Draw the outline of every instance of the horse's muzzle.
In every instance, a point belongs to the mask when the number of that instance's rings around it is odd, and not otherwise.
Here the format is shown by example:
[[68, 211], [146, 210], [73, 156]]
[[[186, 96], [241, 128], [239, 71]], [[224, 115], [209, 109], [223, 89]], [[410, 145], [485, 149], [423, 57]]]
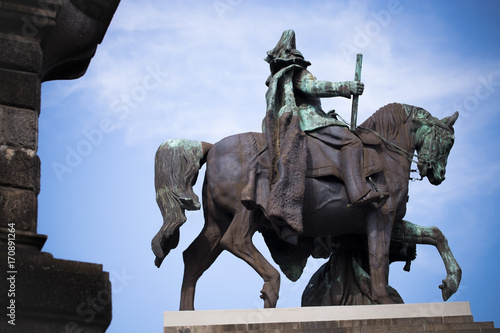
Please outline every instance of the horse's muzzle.
[[[445, 179], [445, 174], [444, 169], [438, 168], [438, 169], [433, 168], [432, 164], [428, 162], [426, 163], [422, 163], [418, 165], [419, 172], [421, 177], [427, 177], [429, 181], [432, 185], [440, 185]], [[440, 170], [441, 171], [436, 171], [439, 169]]]

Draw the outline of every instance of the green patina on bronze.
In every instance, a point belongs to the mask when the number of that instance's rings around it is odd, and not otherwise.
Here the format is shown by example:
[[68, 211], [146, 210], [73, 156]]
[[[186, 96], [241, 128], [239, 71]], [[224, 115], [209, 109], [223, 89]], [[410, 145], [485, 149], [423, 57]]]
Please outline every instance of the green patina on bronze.
[[[421, 108], [412, 108], [411, 106], [402, 104], [406, 111], [413, 120], [415, 143], [416, 141], [416, 149], [418, 153], [418, 161], [417, 163], [419, 171], [422, 177], [429, 174], [429, 168], [434, 168], [429, 178], [430, 183], [437, 185], [444, 180], [444, 175], [446, 170], [447, 160], [449, 152], [453, 146], [455, 140], [453, 125], [458, 117], [458, 112], [455, 112], [452, 116], [446, 117], [441, 120], [433, 116], [427, 111]], [[436, 175], [442, 176], [438, 181], [433, 177]]]
[[155, 158], [155, 179], [156, 199], [164, 220], [164, 224], [152, 241], [152, 249], [156, 257], [155, 263], [158, 268], [169, 251], [177, 246], [179, 241], [179, 229], [186, 220], [185, 210], [199, 210], [201, 207], [198, 197], [193, 191], [192, 186], [196, 180], [203, 156], [202, 143], [198, 141], [183, 139], [170, 139], [159, 146]]
[[[296, 48], [294, 31], [287, 29], [274, 49], [266, 52], [271, 74], [266, 82], [268, 86], [264, 133], [242, 133], [225, 138], [214, 145], [190, 140], [170, 140], [159, 147], [155, 160], [155, 183], [158, 204], [164, 218], [163, 225], [151, 243], [158, 267], [167, 253], [179, 242], [179, 228], [186, 220], [185, 209], [200, 209], [200, 203], [192, 188], [202, 164], [207, 162], [203, 194], [205, 225], [200, 234], [183, 253], [185, 266], [180, 305], [181, 310], [194, 310], [194, 294], [198, 279], [212, 264], [223, 250], [227, 250], [249, 264], [264, 279], [261, 295], [265, 307], [275, 307], [279, 298], [280, 274], [253, 245], [252, 238], [256, 231], [261, 231], [273, 259], [288, 279], [295, 280], [301, 276], [309, 256], [331, 259], [313, 277], [303, 295], [303, 305], [328, 305], [401, 303], [402, 299], [395, 290], [387, 286], [390, 261], [405, 261], [408, 272], [416, 253], [416, 244], [433, 244], [441, 255], [447, 274], [441, 285], [443, 299], [447, 300], [458, 288], [461, 278], [461, 270], [452, 253], [444, 236], [437, 227], [421, 227], [404, 220], [408, 198], [408, 185], [413, 161], [417, 163], [421, 178], [427, 177], [432, 184], [439, 185], [444, 179], [448, 155], [454, 143], [454, 125], [459, 113], [439, 120], [422, 108], [399, 103], [384, 105], [353, 131], [322, 110], [320, 97], [348, 97], [362, 94], [364, 85], [357, 81], [331, 82], [317, 80], [306, 68], [311, 65]], [[330, 173], [308, 174], [310, 168], [324, 170]]]

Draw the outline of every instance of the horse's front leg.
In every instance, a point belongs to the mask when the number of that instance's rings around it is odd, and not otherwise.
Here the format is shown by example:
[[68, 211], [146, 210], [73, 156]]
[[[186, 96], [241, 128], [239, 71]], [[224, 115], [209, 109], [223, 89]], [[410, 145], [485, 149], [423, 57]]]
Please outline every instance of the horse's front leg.
[[390, 304], [395, 302], [390, 297], [387, 291], [389, 268], [389, 251], [391, 236], [393, 220], [392, 214], [383, 213], [382, 210], [378, 210], [369, 213], [367, 221], [367, 229], [369, 256], [372, 295], [371, 300], [379, 304]]
[[265, 258], [254, 245], [252, 241], [252, 236], [257, 230], [258, 219], [256, 217], [256, 210], [252, 211], [247, 210], [241, 203], [238, 211], [232, 220], [231, 224], [222, 238], [220, 243], [222, 247], [249, 264], [264, 280], [264, 284], [261, 293], [261, 297], [264, 301], [264, 308], [275, 308], [279, 297], [280, 279], [280, 274]]
[[461, 279], [462, 272], [459, 265], [455, 259], [451, 250], [448, 245], [447, 239], [440, 230], [440, 229], [434, 226], [429, 227], [419, 226], [405, 220], [402, 220], [395, 223], [392, 236], [393, 239], [402, 242], [417, 244], [427, 244], [434, 245], [437, 249], [442, 259], [446, 269], [447, 276], [439, 287], [442, 291], [442, 297], [444, 301], [448, 300], [458, 289]]

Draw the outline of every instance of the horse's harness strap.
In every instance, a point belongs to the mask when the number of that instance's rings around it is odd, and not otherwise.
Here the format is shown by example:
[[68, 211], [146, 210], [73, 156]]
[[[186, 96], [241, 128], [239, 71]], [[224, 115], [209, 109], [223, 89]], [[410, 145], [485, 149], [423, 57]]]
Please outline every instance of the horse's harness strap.
[[[419, 155], [411, 153], [401, 148], [384, 137], [376, 131], [372, 129], [365, 127], [361, 126], [357, 126], [357, 127], [371, 132], [381, 139], [384, 143], [390, 147], [394, 148], [397, 153], [404, 157], [409, 161], [418, 164], [416, 165], [432, 162], [432, 160], [426, 158], [427, 154], [423, 154]], [[328, 113], [332, 113], [348, 126], [350, 125], [338, 114], [333, 110]], [[445, 129], [446, 128], [438, 124], [435, 124]], [[423, 162], [419, 162], [418, 158], [419, 159]], [[418, 160], [414, 160], [415, 157]]]
[[413, 162], [419, 165], [419, 161], [412, 158], [416, 158], [420, 157], [418, 155], [411, 153], [401, 148], [384, 137], [374, 130], [366, 127], [360, 126], [357, 127], [369, 131], [373, 133], [378, 137], [387, 145], [395, 149], [397, 153], [404, 157], [411, 162]]

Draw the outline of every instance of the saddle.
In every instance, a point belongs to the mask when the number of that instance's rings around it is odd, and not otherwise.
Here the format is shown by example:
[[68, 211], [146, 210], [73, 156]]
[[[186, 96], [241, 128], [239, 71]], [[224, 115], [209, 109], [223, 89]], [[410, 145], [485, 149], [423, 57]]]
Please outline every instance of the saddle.
[[[313, 135], [307, 135], [308, 156], [307, 157], [307, 170], [306, 177], [315, 178], [327, 176], [334, 176], [343, 181], [343, 174], [340, 161], [341, 155], [340, 150], [328, 144], [328, 140], [323, 138], [320, 133]], [[381, 141], [375, 134], [366, 130], [358, 129], [355, 134], [360, 138], [364, 146], [364, 166], [363, 170], [365, 178], [382, 171], [382, 164], [376, 150]]]
[[[308, 148], [306, 177], [315, 178], [330, 176], [343, 180], [343, 174], [340, 161], [341, 151], [328, 144], [328, 140], [316, 134], [315, 136], [307, 135], [307, 146]], [[363, 143], [364, 147], [364, 177], [368, 177], [381, 171], [383, 167], [376, 149], [381, 143], [381, 139], [370, 131], [358, 128], [355, 133]], [[267, 153], [265, 135], [258, 133], [252, 133], [254, 137], [254, 143], [259, 155], [265, 155], [260, 157], [260, 172], [267, 173], [266, 169], [271, 165], [271, 161], [270, 157]]]
[[[265, 135], [260, 133], [251, 133], [255, 155], [254, 159], [257, 163], [250, 162], [255, 168], [254, 173], [250, 173], [250, 178], [247, 185], [242, 193], [241, 199], [243, 204], [249, 209], [260, 208], [264, 213], [268, 208], [270, 189], [269, 180], [271, 161], [271, 157], [268, 152]], [[328, 137], [323, 137], [317, 133], [313, 135], [306, 135], [308, 151], [306, 162], [307, 166], [306, 173], [306, 177], [310, 178], [329, 177], [333, 176], [342, 181], [344, 177], [341, 166], [341, 151], [328, 143]], [[365, 178], [382, 171], [383, 166], [377, 151], [381, 144], [381, 139], [374, 134], [366, 130], [358, 129], [355, 134], [363, 141], [364, 149], [364, 166], [363, 170]]]

